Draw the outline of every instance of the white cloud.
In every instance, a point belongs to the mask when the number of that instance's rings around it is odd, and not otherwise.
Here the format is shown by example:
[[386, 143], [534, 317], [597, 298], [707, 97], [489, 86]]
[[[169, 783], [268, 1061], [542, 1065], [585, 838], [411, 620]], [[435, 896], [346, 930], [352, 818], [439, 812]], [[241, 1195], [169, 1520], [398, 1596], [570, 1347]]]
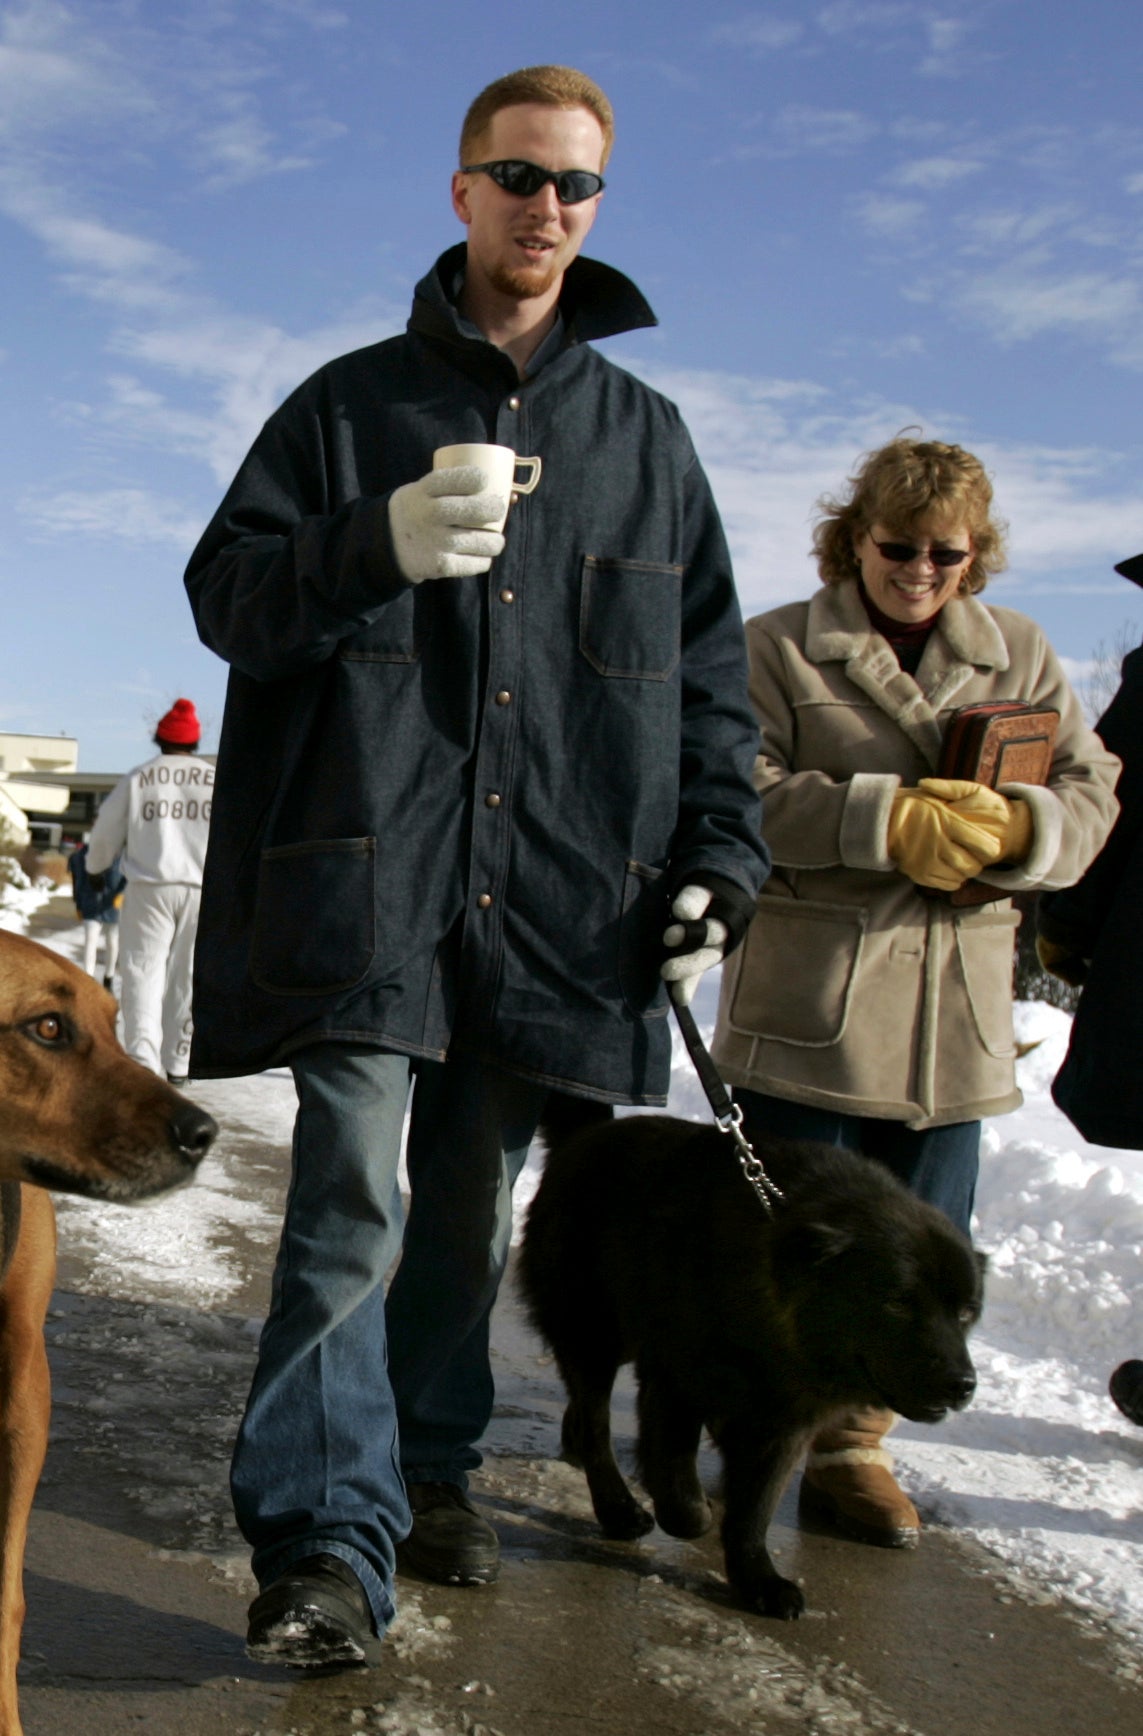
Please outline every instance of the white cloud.
[[896, 3], [896, 0], [836, 0], [818, 11], [817, 21], [821, 29], [829, 35], [855, 34], [894, 28], [914, 21], [918, 15], [918, 8], [912, 4]]
[[929, 18], [926, 22], [929, 50], [919, 69], [923, 76], [953, 76], [963, 70], [959, 53], [968, 28], [965, 20], [944, 15]]
[[368, 302], [308, 333], [289, 333], [274, 324], [232, 316], [194, 289], [192, 264], [172, 249], [68, 207], [60, 195], [30, 179], [0, 170], [0, 208], [37, 238], [62, 271], [63, 280], [74, 293], [115, 310], [116, 321], [106, 340], [110, 351], [198, 387], [203, 399], [198, 408], [173, 403], [154, 384], [118, 373], [110, 375], [106, 404], [71, 407], [93, 426], [102, 422], [120, 434], [206, 462], [219, 482], [228, 482], [255, 433], [281, 398], [326, 359], [403, 328], [407, 312]]
[[890, 360], [917, 357], [926, 353], [927, 346], [924, 339], [917, 333], [901, 333], [891, 338], [873, 341], [863, 346], [882, 358]]
[[853, 209], [861, 225], [874, 235], [899, 236], [916, 227], [927, 210], [923, 202], [871, 192], [859, 197], [853, 201]]
[[217, 122], [204, 128], [195, 142], [195, 154], [207, 170], [210, 186], [230, 186], [274, 174], [304, 169], [313, 161], [305, 154], [282, 153], [275, 149], [274, 134], [261, 118], [250, 98], [243, 93], [230, 93], [225, 102], [225, 113]]
[[43, 492], [19, 502], [19, 516], [41, 537], [73, 537], [123, 540], [132, 543], [174, 543], [189, 552], [202, 532], [201, 518], [189, 512], [182, 504], [156, 496], [146, 490], [126, 488], [101, 491], [65, 491], [54, 494]]
[[719, 26], [711, 32], [711, 40], [717, 43], [764, 53], [779, 51], [799, 41], [804, 35], [804, 26], [796, 21], [768, 16], [762, 17], [746, 18]]
[[879, 132], [878, 122], [860, 112], [846, 109], [825, 109], [804, 105], [791, 104], [783, 108], [774, 119], [773, 131], [782, 144], [797, 151], [846, 151], [865, 143]]
[[821, 495], [841, 491], [863, 452], [879, 446], [907, 426], [919, 426], [930, 436], [958, 441], [978, 454], [994, 481], [998, 512], [1009, 524], [1010, 569], [996, 581], [989, 598], [1020, 608], [1024, 598], [1059, 592], [1125, 592], [1127, 588], [1112, 571], [1114, 562], [1143, 541], [1143, 486], [1115, 452], [1052, 448], [984, 439], [959, 417], [884, 400], [849, 400], [812, 381], [764, 381], [731, 375], [646, 368], [625, 363], [679, 404], [709, 477], [727, 529], [744, 613], [751, 614], [809, 594], [819, 582], [809, 551], [815, 503]]
[[404, 328], [407, 312], [372, 303], [347, 312], [343, 318], [305, 333], [290, 333], [273, 324], [247, 321], [210, 309], [197, 310], [188, 317], [119, 334], [119, 348], [133, 359], [199, 387], [206, 395], [206, 410], [193, 416], [150, 390], [117, 389], [112, 412], [120, 428], [129, 428], [137, 438], [157, 438], [170, 448], [205, 461], [220, 484], [228, 483], [261, 424], [284, 396], [329, 358], [376, 341]]
[[1053, 203], [1029, 209], [1012, 206], [991, 206], [979, 210], [963, 212], [957, 219], [957, 226], [968, 252], [1005, 254], [1064, 240], [1069, 227], [1082, 215], [1078, 207], [1065, 203]]
[[1031, 271], [1018, 268], [978, 277], [965, 284], [957, 298], [962, 308], [980, 319], [991, 332], [1003, 342], [1023, 341], [1050, 332], [1066, 331], [1084, 337], [1111, 342], [1118, 357], [1134, 366], [1143, 362], [1143, 345], [1140, 340], [1140, 291], [1136, 279], [1107, 273], [1079, 272], [1063, 276], [1033, 275]]
[[75, 12], [51, 0], [26, 0], [26, 4], [7, 7], [0, 15], [0, 142], [27, 136], [34, 138], [75, 124], [110, 123], [114, 116], [129, 112], [152, 112], [153, 100], [101, 42], [88, 36]]
[[[226, 4], [172, 11], [159, 28], [151, 28], [144, 8], [131, 4], [95, 8], [70, 7], [53, 0], [28, 0], [5, 7], [0, 0], [0, 149], [46, 152], [65, 143], [79, 127], [88, 153], [96, 137], [107, 162], [143, 149], [150, 156], [160, 142], [181, 151], [213, 188], [309, 167], [314, 148], [345, 130], [295, 81], [287, 107], [277, 106], [271, 123], [260, 101], [261, 90], [273, 88], [287, 19], [324, 33], [347, 25], [346, 13], [313, 0], [264, 0], [243, 9]], [[73, 181], [81, 179], [87, 165], [73, 155], [68, 164]]]
[[351, 22], [349, 14], [341, 8], [327, 5], [320, 0], [261, 0], [270, 11], [294, 17], [318, 30], [328, 30], [346, 28]]
[[187, 268], [184, 259], [164, 244], [130, 233], [72, 207], [52, 189], [10, 169], [0, 168], [0, 210], [39, 240], [52, 260], [62, 268], [68, 285], [93, 300], [112, 303], [117, 309], [137, 314], [166, 308]]
[[952, 185], [981, 172], [985, 165], [979, 159], [953, 156], [932, 156], [901, 165], [890, 178], [896, 185], [927, 190], [936, 190]]

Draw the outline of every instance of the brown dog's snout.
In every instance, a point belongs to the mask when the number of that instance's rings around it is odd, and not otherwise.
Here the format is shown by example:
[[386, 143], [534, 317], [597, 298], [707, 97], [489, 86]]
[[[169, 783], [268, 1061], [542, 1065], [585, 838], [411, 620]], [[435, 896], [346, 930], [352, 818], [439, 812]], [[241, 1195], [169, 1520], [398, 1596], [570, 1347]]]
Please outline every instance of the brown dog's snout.
[[218, 1126], [212, 1116], [183, 1098], [173, 1113], [168, 1124], [170, 1139], [175, 1148], [188, 1162], [197, 1165], [206, 1154], [218, 1133]]

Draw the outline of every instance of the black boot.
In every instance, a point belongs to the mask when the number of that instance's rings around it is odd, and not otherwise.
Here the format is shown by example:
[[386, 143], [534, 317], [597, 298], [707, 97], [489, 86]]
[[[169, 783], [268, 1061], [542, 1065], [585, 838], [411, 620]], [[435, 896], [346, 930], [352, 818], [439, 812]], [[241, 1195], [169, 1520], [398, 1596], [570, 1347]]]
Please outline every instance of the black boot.
[[246, 1647], [248, 1655], [257, 1662], [282, 1664], [299, 1669], [323, 1668], [379, 1662], [382, 1642], [374, 1631], [372, 1614], [365, 1590], [350, 1566], [339, 1557], [321, 1552], [296, 1562], [259, 1594], [250, 1606]]
[[414, 1522], [409, 1536], [397, 1548], [398, 1567], [439, 1583], [465, 1585], [492, 1583], [499, 1573], [499, 1543], [494, 1529], [483, 1519], [458, 1485], [441, 1482], [409, 1483], [408, 1494]]

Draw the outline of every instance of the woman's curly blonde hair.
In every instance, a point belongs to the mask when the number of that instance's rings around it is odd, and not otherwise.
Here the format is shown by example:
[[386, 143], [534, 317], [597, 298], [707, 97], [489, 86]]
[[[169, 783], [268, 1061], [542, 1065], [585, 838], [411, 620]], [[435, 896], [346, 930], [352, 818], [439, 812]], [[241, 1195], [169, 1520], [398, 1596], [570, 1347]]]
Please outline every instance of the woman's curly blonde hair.
[[823, 496], [816, 505], [821, 516], [813, 532], [813, 549], [822, 581], [829, 584], [860, 575], [854, 544], [877, 523], [899, 537], [909, 537], [917, 526], [966, 526], [972, 536], [973, 558], [957, 589], [960, 594], [976, 593], [1006, 565], [1005, 525], [991, 515], [993, 489], [979, 458], [959, 446], [914, 438], [907, 428], [888, 444], [867, 454], [849, 480], [846, 497]]

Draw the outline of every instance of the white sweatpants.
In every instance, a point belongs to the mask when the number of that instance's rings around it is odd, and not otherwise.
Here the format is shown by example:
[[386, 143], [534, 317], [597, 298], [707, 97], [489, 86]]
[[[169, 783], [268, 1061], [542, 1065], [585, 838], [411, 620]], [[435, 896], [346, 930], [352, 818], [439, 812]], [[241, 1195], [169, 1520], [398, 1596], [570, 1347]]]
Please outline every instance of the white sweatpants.
[[191, 1016], [192, 967], [201, 891], [196, 885], [129, 882], [125, 892], [120, 925], [120, 999], [124, 1030], [124, 1045], [129, 1054], [156, 1073], [186, 1076], [192, 1031]]
[[[84, 919], [84, 940], [83, 969], [90, 975], [102, 974], [103, 978], [110, 979], [115, 973], [119, 947], [119, 922], [104, 922], [98, 919]], [[104, 941], [105, 959], [102, 973], [97, 972], [96, 968], [100, 938]]]

